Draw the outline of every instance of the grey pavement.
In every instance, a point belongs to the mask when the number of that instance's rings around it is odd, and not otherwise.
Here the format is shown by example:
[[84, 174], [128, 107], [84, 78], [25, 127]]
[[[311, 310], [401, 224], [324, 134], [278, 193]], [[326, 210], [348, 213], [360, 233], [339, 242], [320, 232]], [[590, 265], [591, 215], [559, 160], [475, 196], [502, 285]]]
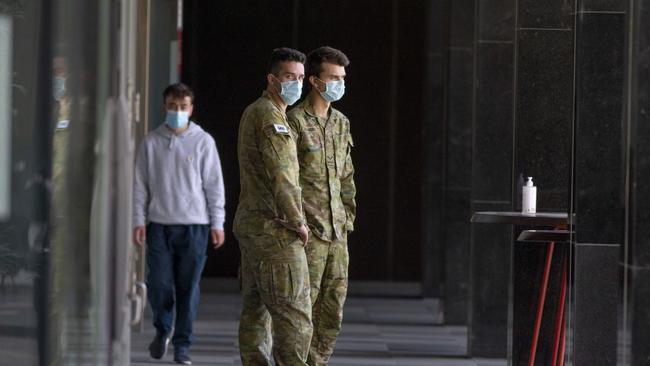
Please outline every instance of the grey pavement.
[[[436, 321], [438, 310], [438, 300], [413, 298], [393, 298], [351, 297], [346, 304], [343, 328], [333, 357], [330, 362], [330, 366], [425, 366], [506, 366], [506, 360], [476, 359], [467, 358], [467, 328], [460, 326], [445, 326]], [[194, 344], [191, 349], [193, 364], [197, 366], [241, 365], [238, 352], [237, 329], [241, 300], [238, 294], [203, 293], [195, 330]], [[174, 364], [172, 359], [173, 349], [161, 360], [154, 360], [149, 357], [147, 347], [155, 332], [147, 316], [144, 332], [132, 334], [132, 366], [157, 366]]]

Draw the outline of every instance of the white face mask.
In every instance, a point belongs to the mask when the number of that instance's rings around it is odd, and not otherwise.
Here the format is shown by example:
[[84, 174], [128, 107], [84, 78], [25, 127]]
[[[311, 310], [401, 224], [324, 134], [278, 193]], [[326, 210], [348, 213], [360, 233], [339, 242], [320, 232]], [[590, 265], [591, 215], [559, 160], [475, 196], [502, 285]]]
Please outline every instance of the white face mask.
[[321, 91], [320, 94], [327, 102], [332, 102], [337, 101], [341, 99], [345, 92], [345, 85], [344, 80], [339, 80], [327, 82], [321, 81], [323, 80], [318, 79], [319, 81], [324, 82], [326, 87], [325, 91]]

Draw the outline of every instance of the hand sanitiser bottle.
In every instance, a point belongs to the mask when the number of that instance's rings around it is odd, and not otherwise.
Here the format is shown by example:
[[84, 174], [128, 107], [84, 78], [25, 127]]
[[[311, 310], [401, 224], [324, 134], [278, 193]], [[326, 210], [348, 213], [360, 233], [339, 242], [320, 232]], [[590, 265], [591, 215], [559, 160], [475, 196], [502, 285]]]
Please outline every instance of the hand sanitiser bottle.
[[536, 188], [533, 184], [532, 177], [527, 177], [527, 182], [522, 188], [522, 213], [531, 215], [536, 213]]

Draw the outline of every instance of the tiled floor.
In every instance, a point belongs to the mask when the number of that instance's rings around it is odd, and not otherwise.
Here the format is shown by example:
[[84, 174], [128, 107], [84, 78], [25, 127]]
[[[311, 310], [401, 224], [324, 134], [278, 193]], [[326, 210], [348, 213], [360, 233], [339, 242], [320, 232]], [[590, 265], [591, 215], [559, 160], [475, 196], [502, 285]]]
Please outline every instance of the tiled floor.
[[[380, 298], [350, 298], [346, 305], [343, 329], [330, 365], [335, 366], [425, 366], [499, 366], [506, 365], [505, 360], [466, 359], [466, 327], [442, 326], [436, 322], [438, 303], [434, 300], [410, 299], [381, 299]], [[233, 294], [204, 294], [195, 328], [195, 341], [190, 353], [196, 366], [240, 365], [237, 342], [237, 330], [239, 311], [241, 303], [239, 295]], [[143, 333], [134, 333], [132, 337], [132, 366], [173, 364], [170, 351], [163, 360], [158, 361], [150, 359], [146, 348], [154, 333], [149, 320]]]

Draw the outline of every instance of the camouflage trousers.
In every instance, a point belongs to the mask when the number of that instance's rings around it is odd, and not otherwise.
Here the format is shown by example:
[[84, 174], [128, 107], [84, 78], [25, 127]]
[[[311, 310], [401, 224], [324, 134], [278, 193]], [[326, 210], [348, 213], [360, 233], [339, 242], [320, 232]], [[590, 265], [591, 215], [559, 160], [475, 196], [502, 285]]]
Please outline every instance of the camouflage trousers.
[[241, 256], [241, 280], [243, 304], [239, 327], [239, 340], [240, 354], [243, 366], [255, 366], [272, 365], [271, 358], [275, 361], [275, 366], [293, 366], [306, 365], [312, 331], [309, 276], [305, 251], [299, 239], [293, 239], [286, 243], [271, 237], [258, 237], [252, 240], [239, 237]]
[[343, 313], [343, 308], [347, 293], [348, 285], [348, 270], [349, 258], [346, 238], [332, 242], [325, 242], [312, 235], [305, 249], [308, 261], [311, 290], [313, 335], [309, 353], [308, 364], [314, 366], [327, 365], [333, 352], [336, 340], [341, 328]]

